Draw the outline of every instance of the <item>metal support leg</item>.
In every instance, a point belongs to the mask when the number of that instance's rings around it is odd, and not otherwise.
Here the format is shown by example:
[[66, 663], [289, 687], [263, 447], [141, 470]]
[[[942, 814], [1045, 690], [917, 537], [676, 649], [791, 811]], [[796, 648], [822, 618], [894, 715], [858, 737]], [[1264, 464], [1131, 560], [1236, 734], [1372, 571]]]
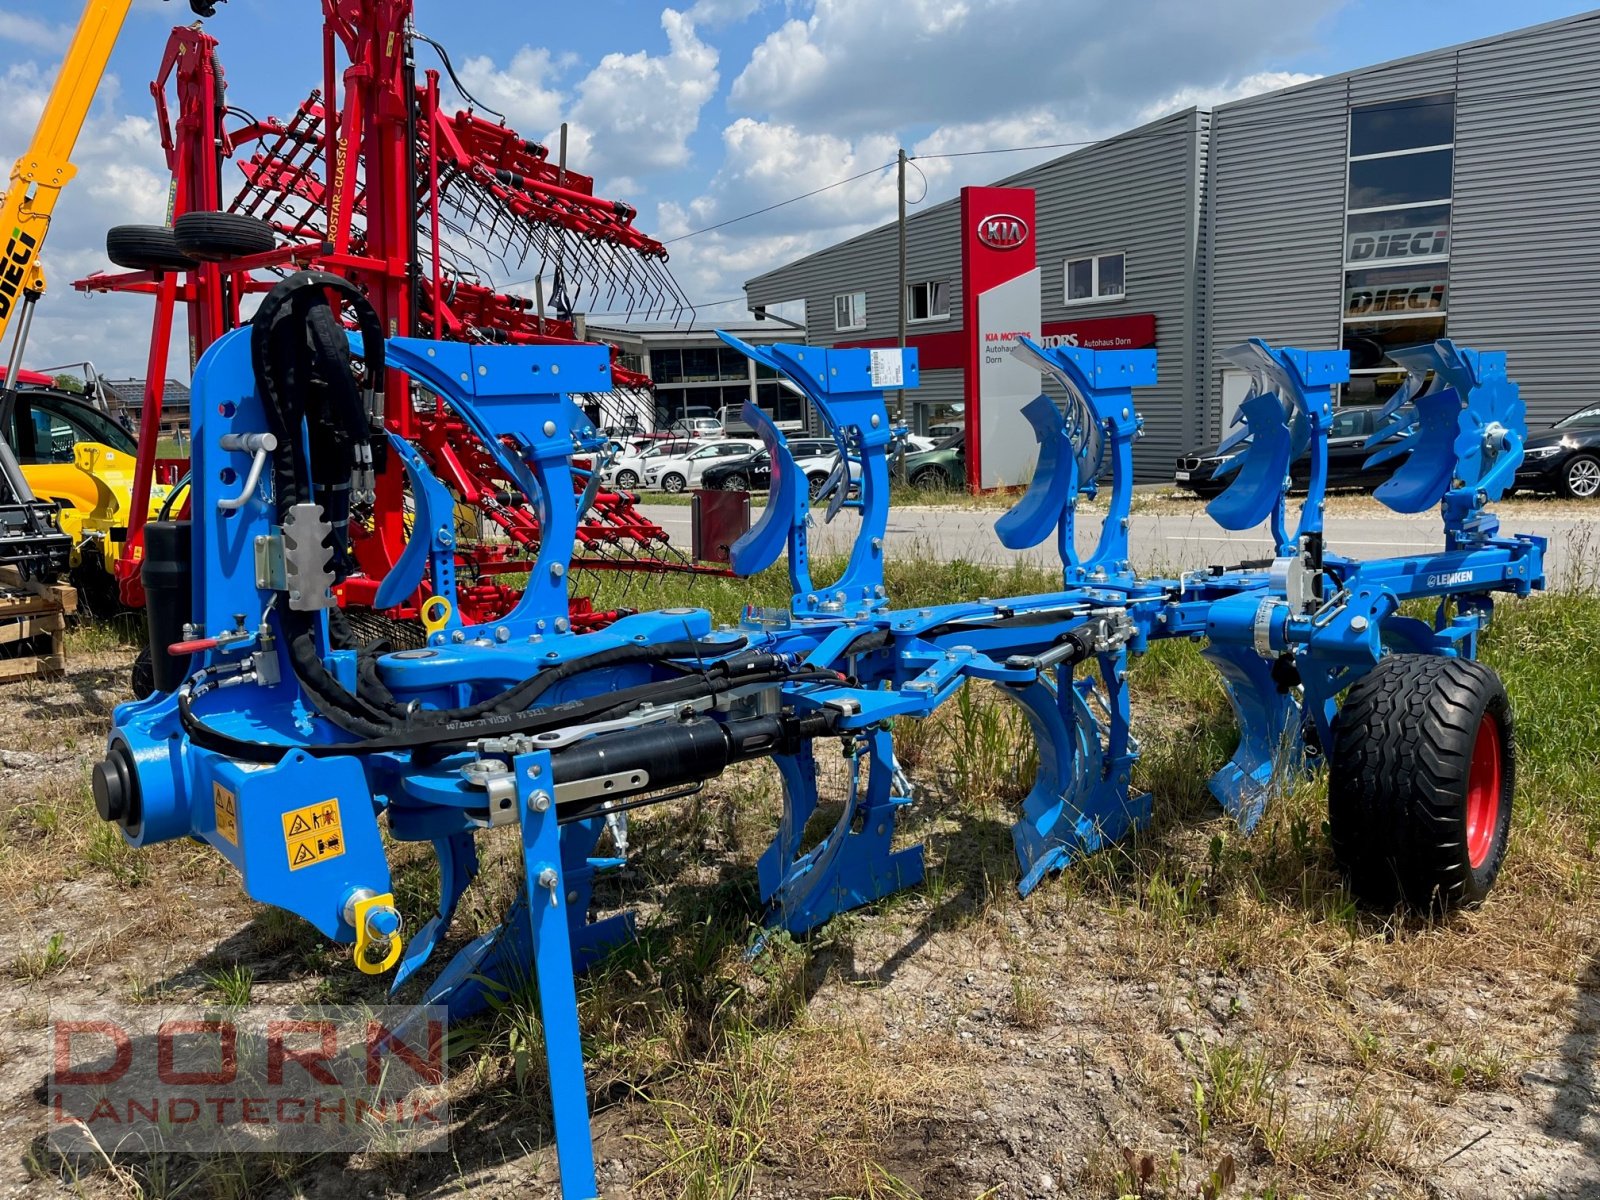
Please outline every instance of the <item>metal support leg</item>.
[[593, 1200], [597, 1191], [571, 945], [567, 918], [560, 835], [553, 795], [553, 774], [549, 752], [538, 751], [514, 756], [513, 763], [520, 805], [521, 833], [533, 965], [541, 1011], [563, 1200]]
[[[923, 849], [920, 845], [895, 852], [891, 850], [898, 808], [910, 798], [893, 796], [894, 764], [890, 732], [880, 727], [865, 737], [869, 766], [865, 790], [853, 785], [849, 802], [834, 829], [815, 849], [797, 860], [781, 857], [782, 880], [770, 899], [769, 922], [797, 934], [815, 929], [834, 915], [871, 902], [893, 892], [920, 883], [924, 876]], [[779, 853], [792, 853], [793, 842]]]

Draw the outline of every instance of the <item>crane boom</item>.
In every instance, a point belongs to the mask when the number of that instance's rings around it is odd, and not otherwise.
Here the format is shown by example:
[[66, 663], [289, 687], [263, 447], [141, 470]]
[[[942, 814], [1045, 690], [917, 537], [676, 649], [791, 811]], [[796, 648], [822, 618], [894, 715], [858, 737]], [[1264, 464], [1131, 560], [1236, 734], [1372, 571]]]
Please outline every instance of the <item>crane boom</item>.
[[70, 159], [133, 0], [88, 0], [29, 147], [14, 164], [0, 217], [0, 230], [8, 238], [0, 265], [0, 343], [23, 297], [42, 295], [46, 283], [38, 260], [60, 192], [77, 172]]

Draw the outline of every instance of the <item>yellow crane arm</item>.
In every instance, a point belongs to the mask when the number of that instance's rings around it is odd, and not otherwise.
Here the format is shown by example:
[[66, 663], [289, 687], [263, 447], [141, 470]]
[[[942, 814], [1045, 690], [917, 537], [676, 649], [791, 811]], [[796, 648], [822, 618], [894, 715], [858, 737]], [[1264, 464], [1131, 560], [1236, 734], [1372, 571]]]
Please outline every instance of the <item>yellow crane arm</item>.
[[0, 263], [0, 344], [23, 296], [42, 294], [45, 282], [38, 260], [61, 189], [72, 179], [77, 168], [69, 161], [133, 0], [89, 0], [29, 146], [14, 165], [0, 215], [0, 237], [7, 239]]

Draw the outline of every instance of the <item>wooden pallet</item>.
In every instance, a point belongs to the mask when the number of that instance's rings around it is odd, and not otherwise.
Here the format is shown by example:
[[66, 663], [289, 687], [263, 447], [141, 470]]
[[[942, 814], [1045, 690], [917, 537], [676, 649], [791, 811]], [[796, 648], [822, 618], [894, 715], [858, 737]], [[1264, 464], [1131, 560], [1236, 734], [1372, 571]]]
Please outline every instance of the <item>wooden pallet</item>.
[[0, 647], [18, 646], [17, 654], [0, 657], [0, 683], [21, 679], [58, 677], [65, 672], [65, 637], [66, 615], [77, 611], [76, 589], [64, 584], [22, 579], [14, 568], [0, 567]]

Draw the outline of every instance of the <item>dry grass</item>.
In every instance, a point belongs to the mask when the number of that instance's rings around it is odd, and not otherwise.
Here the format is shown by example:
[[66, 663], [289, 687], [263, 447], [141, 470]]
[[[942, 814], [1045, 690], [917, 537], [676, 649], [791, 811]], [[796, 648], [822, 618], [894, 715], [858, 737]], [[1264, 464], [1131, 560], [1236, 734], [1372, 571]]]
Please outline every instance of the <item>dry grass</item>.
[[[1059, 1194], [1116, 1197], [1428, 1195], [1482, 1097], [1536, 1106], [1525, 1077], [1536, 1064], [1593, 1087], [1574, 1004], [1594, 989], [1600, 794], [1600, 598], [1566, 593], [1505, 606], [1483, 649], [1514, 693], [1521, 762], [1512, 853], [1489, 905], [1441, 923], [1361, 909], [1341, 884], [1327, 843], [1323, 779], [1296, 784], [1246, 838], [1213, 808], [1204, 781], [1232, 749], [1228, 701], [1195, 645], [1162, 643], [1133, 670], [1141, 784], [1158, 797], [1153, 827], [1018, 900], [1007, 824], [1033, 772], [1027, 725], [989, 689], [973, 686], [931, 721], [896, 729], [899, 755], [921, 789], [902, 834], [928, 846], [928, 884], [832, 922], [810, 940], [761, 936], [752, 867], [778, 816], [774, 774], [768, 766], [735, 770], [696, 798], [636, 818], [628, 878], [601, 891], [605, 903], [643, 903], [640, 937], [582, 982], [581, 1011], [602, 1158], [624, 1162], [625, 1194], [649, 1197], [922, 1197], [1021, 1196], [1048, 1172]], [[228, 1001], [375, 998], [372, 987], [300, 923], [244, 904], [216, 858], [188, 844], [130, 853], [93, 821], [81, 762], [7, 778], [0, 852], [0, 902], [11, 930], [0, 959], [13, 986], [62, 997], [112, 986], [128, 1000], [183, 993]], [[531, 996], [508, 999], [456, 1061], [457, 1161], [138, 1163], [78, 1167], [68, 1184], [88, 1194], [232, 1196], [298, 1188], [322, 1170], [371, 1190], [474, 1186], [491, 1195], [528, 1195], [527, 1177], [550, 1178], [540, 1027]], [[1046, 573], [892, 563], [907, 603], [1043, 589]], [[92, 686], [63, 701], [44, 686], [5, 697], [14, 726], [97, 743], [107, 712]], [[462, 936], [490, 927], [510, 897], [512, 838], [485, 839], [486, 876], [463, 905]], [[408, 913], [426, 910], [438, 879], [426, 848], [397, 848], [396, 888]], [[690, 596], [722, 615], [783, 590], [771, 575], [737, 588], [711, 583]], [[81, 657], [107, 663], [106, 688], [126, 652], [88, 643]], [[62, 1179], [62, 1164], [34, 1161], [39, 1178]]]

